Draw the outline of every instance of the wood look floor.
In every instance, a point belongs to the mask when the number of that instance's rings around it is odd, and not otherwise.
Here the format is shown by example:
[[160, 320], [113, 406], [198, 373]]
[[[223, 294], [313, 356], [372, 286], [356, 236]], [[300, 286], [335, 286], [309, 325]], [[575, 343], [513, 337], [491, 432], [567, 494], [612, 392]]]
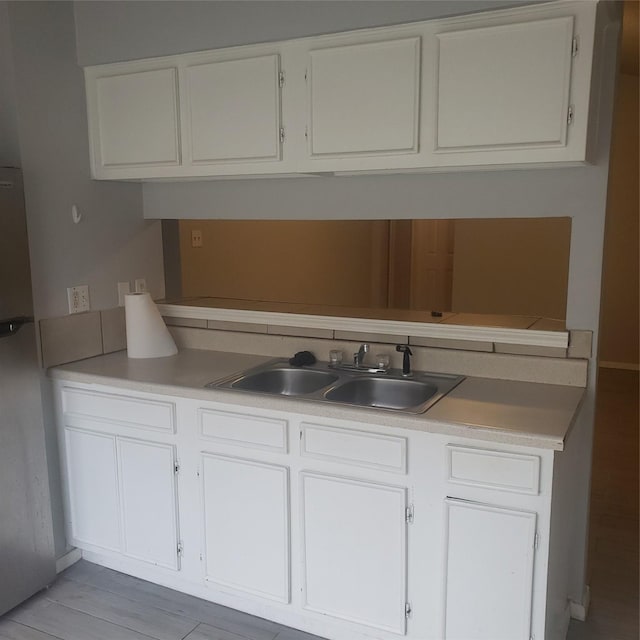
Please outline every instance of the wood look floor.
[[[81, 561], [61, 574], [53, 585], [0, 619], [0, 640], [322, 640], [316, 637], [86, 562]], [[572, 621], [567, 640], [638, 640], [638, 503], [638, 373], [602, 369], [600, 373], [594, 451], [589, 569], [592, 598], [588, 620], [584, 623]]]

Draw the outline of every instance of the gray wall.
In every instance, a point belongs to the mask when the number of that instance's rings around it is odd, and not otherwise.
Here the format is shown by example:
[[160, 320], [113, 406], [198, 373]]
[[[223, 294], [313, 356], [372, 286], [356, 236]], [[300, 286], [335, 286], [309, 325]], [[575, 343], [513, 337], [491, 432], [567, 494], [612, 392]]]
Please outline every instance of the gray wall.
[[535, 0], [326, 0], [193, 1], [185, 2], [177, 1], [131, 0], [127, 2], [96, 1], [75, 3], [78, 62], [83, 66], [237, 45], [266, 42], [361, 28], [387, 25], [525, 4], [534, 4]]
[[[66, 287], [78, 284], [89, 284], [92, 309], [102, 309], [117, 306], [117, 281], [146, 277], [150, 291], [158, 297], [164, 294], [160, 224], [142, 219], [141, 187], [137, 184], [98, 182], [90, 180], [87, 125], [83, 74], [76, 61], [73, 3], [68, 2], [13, 2], [8, 4], [12, 39], [21, 162], [23, 169], [31, 254], [35, 312], [38, 318], [68, 314]], [[76, 203], [83, 217], [79, 225], [74, 224], [71, 216], [71, 205]]]
[[[141, 186], [137, 184], [96, 182], [90, 179], [88, 142], [83, 74], [76, 61], [74, 11], [72, 2], [11, 2], [0, 4], [0, 87], [5, 95], [6, 77], [15, 76], [13, 109], [0, 112], [0, 141], [12, 140], [14, 163], [23, 168], [31, 257], [35, 313], [37, 319], [68, 313], [66, 287], [78, 284], [89, 284], [92, 309], [110, 308], [117, 305], [116, 282], [145, 276], [152, 295], [163, 296], [164, 286], [160, 222], [143, 220]], [[59, 556], [65, 548], [57, 450], [50, 398], [45, 384], [43, 400], [56, 550]], [[78, 226], [72, 222], [70, 206], [76, 203], [84, 217]]]
[[[414, 175], [222, 181], [144, 185], [144, 214], [150, 218], [200, 217], [277, 218], [490, 217], [569, 216], [573, 219], [567, 321], [571, 328], [593, 330], [597, 339], [612, 100], [615, 71], [616, 30], [612, 29], [595, 65], [594, 115], [600, 124], [595, 164], [587, 167]], [[516, 3], [486, 2], [261, 2], [80, 2], [75, 5], [79, 62], [86, 65], [240, 44], [267, 41], [368, 26], [383, 25], [506, 6]], [[580, 467], [576, 469], [575, 530], [573, 556], [566, 560], [573, 565], [571, 598], [580, 602], [584, 577], [592, 433], [596, 366], [592, 359], [588, 397], [574, 429], [578, 435]], [[602, 19], [610, 11], [616, 17], [619, 6], [605, 2], [599, 9]]]
[[11, 39], [9, 25], [9, 14], [8, 3], [0, 0], [0, 166], [16, 167], [20, 166], [20, 156], [17, 125], [17, 119], [12, 50], [11, 49]]

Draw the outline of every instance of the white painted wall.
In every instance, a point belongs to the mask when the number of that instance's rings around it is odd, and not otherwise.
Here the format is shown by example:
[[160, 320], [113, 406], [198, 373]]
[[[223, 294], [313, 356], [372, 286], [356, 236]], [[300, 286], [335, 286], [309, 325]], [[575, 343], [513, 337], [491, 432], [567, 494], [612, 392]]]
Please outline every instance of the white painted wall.
[[83, 66], [237, 45], [265, 42], [370, 27], [388, 25], [526, 4], [534, 4], [543, 0], [277, 0], [181, 2], [177, 1], [137, 0], [118, 2], [99, 0], [75, 3], [78, 63]]
[[[160, 223], [143, 219], [140, 184], [96, 182], [89, 178], [89, 157], [83, 73], [76, 61], [74, 15], [72, 2], [10, 2], [8, 8], [15, 81], [16, 108], [31, 252], [35, 313], [37, 318], [68, 314], [66, 287], [78, 284], [89, 284], [92, 309], [110, 308], [117, 305], [117, 281], [145, 277], [152, 295], [158, 297], [164, 294]], [[76, 226], [71, 219], [71, 207], [75, 202], [84, 217]]]
[[[95, 182], [89, 178], [89, 157], [83, 74], [76, 61], [74, 11], [72, 2], [0, 2], [0, 162], [23, 167], [36, 319], [67, 314], [66, 287], [77, 284], [89, 284], [92, 309], [110, 308], [117, 305], [116, 282], [145, 277], [153, 296], [164, 296], [164, 286], [160, 222], [143, 220], [141, 187], [137, 184]], [[48, 387], [43, 383], [43, 404], [56, 553], [61, 556], [66, 547], [55, 431]], [[72, 222], [70, 210], [75, 202], [83, 215], [83, 220], [77, 226]]]

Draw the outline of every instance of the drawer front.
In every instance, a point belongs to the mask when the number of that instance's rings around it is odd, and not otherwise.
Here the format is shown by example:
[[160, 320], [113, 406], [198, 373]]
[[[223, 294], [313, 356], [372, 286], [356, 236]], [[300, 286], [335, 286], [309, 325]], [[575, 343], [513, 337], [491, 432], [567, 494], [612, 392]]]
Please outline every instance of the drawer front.
[[377, 434], [344, 428], [339, 428], [310, 423], [302, 423], [301, 455], [336, 462], [373, 468], [397, 473], [406, 474], [407, 468], [407, 442], [405, 438]]
[[448, 480], [453, 483], [532, 495], [538, 495], [539, 491], [540, 463], [540, 458], [537, 456], [451, 445], [447, 445], [448, 467]]
[[171, 402], [139, 398], [131, 396], [65, 387], [63, 391], [63, 408], [66, 415], [78, 416], [100, 421], [170, 433], [175, 433], [175, 404]]
[[288, 421], [283, 419], [277, 419], [240, 413], [206, 409], [199, 409], [198, 412], [201, 436], [206, 439], [238, 446], [287, 453], [287, 441]]

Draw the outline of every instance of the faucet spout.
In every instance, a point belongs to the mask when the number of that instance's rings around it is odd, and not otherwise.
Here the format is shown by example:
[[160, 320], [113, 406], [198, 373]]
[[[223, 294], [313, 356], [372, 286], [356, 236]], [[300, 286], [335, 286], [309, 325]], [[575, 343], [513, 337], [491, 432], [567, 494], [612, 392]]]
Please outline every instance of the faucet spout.
[[360, 346], [358, 351], [354, 355], [354, 366], [358, 367], [362, 366], [365, 354], [369, 351], [369, 344], [363, 342]]

